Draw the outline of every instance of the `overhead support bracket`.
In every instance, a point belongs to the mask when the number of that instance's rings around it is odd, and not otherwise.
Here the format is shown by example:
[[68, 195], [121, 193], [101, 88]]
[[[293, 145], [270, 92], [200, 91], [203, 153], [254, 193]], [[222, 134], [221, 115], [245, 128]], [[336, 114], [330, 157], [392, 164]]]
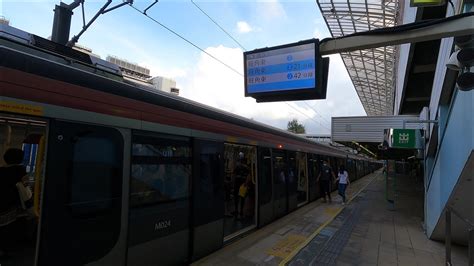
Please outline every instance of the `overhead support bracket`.
[[144, 14], [146, 15], [146, 13], [151, 7], [157, 3], [158, 3], [158, 0], [156, 0], [144, 10], [143, 13]]
[[[134, 0], [126, 0], [122, 3], [107, 9], [107, 8], [112, 2], [112, 0], [108, 0], [102, 7], [93, 17], [86, 25], [85, 18], [84, 4], [85, 0], [76, 0], [69, 5], [61, 2], [61, 5], [56, 5], [54, 19], [53, 24], [52, 37], [52, 41], [68, 46], [72, 47], [76, 43], [80, 37], [99, 16], [106, 13], [128, 4], [132, 4]], [[78, 34], [68, 41], [69, 37], [71, 18], [73, 14], [73, 10], [79, 6], [81, 4], [83, 25], [82, 30]]]
[[[421, 42], [449, 37], [461, 36], [474, 34], [474, 14], [472, 12], [436, 21], [423, 22], [417, 26], [414, 24], [407, 24], [390, 28], [370, 31], [338, 38], [320, 41], [320, 55], [326, 55], [352, 51], [400, 44]], [[414, 29], [409, 29], [411, 25]]]
[[[107, 1], [103, 6], [94, 16], [87, 24], [84, 24], [82, 30], [70, 40], [69, 41], [66, 45], [71, 47], [77, 42], [80, 37], [88, 28], [101, 14], [103, 14], [107, 7], [111, 4], [112, 0], [107, 0]], [[83, 12], [83, 22], [85, 22], [84, 18], [85, 14]]]
[[127, 0], [129, 1], [125, 1], [122, 3], [110, 8], [103, 11], [102, 14], [104, 14], [111, 11], [123, 6], [129, 4], [133, 4], [133, 0]]

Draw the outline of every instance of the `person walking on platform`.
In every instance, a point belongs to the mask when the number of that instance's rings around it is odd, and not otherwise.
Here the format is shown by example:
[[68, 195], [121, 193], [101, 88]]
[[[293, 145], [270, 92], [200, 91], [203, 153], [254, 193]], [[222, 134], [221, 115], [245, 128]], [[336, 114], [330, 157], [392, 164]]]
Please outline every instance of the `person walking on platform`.
[[338, 194], [342, 197], [343, 201], [342, 204], [344, 205], [346, 202], [345, 190], [350, 183], [350, 181], [348, 177], [348, 172], [343, 168], [345, 167], [341, 165], [339, 169], [338, 176], [336, 180], [337, 181], [339, 181], [338, 190]]
[[323, 198], [323, 202], [326, 202], [326, 194], [327, 194], [329, 202], [331, 202], [332, 201], [331, 196], [331, 185], [335, 177], [334, 173], [328, 162], [324, 159], [322, 167], [317, 179], [317, 182], [320, 182], [320, 186]]

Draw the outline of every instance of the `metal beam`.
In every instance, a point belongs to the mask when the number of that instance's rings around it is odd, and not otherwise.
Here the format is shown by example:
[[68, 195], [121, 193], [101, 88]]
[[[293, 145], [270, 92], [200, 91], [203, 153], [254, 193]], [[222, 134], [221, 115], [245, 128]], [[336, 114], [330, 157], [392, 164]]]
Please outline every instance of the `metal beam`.
[[319, 49], [321, 55], [325, 55], [371, 48], [409, 43], [414, 43], [450, 37], [460, 36], [474, 34], [474, 16], [470, 15], [456, 19], [417, 29], [394, 33], [385, 33], [379, 32], [368, 35], [360, 35], [344, 37], [335, 39], [320, 43]]

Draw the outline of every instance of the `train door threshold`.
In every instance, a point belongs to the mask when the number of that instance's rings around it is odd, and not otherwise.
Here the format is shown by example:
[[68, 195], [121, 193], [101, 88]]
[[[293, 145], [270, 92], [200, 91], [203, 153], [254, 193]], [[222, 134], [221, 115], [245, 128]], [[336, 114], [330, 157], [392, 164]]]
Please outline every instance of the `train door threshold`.
[[230, 243], [231, 242], [239, 237], [240, 237], [253, 230], [256, 229], [256, 226], [254, 225], [242, 229], [236, 232], [224, 237], [224, 244]]

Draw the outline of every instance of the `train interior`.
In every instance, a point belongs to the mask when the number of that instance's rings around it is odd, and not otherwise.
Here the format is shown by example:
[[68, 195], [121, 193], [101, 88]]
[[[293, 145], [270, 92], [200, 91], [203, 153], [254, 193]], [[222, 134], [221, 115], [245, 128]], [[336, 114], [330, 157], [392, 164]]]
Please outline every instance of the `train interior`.
[[224, 222], [224, 234], [225, 240], [229, 239], [243, 232], [251, 229], [256, 226], [256, 203], [257, 195], [256, 190], [257, 182], [256, 165], [257, 151], [256, 147], [252, 146], [229, 144], [225, 144], [224, 149], [224, 167], [225, 171], [224, 176], [225, 203]]
[[[29, 192], [27, 196], [30, 199], [24, 204], [18, 199], [19, 204], [17, 208], [15, 218], [0, 221], [9, 225], [0, 227], [3, 230], [2, 235], [7, 236], [0, 240], [1, 244], [0, 249], [3, 253], [3, 257], [8, 257], [8, 263], [15, 265], [32, 265], [34, 261], [37, 239], [39, 215], [40, 211], [40, 200], [44, 167], [45, 149], [47, 130], [47, 123], [41, 120], [17, 116], [8, 116], [0, 114], [0, 155], [0, 167], [9, 167], [13, 166], [6, 163], [3, 156], [8, 149], [21, 149], [24, 153], [22, 164], [25, 168], [26, 172], [26, 176], [21, 179], [21, 177], [16, 177], [22, 182]], [[9, 199], [1, 197], [4, 202]], [[8, 178], [3, 176], [0, 178]]]

